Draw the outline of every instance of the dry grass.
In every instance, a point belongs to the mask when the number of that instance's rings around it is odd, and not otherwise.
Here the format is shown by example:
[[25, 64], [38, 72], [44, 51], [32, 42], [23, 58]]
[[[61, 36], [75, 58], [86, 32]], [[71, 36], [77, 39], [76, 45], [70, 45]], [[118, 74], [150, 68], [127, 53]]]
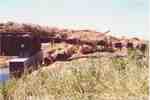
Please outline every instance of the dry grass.
[[[147, 97], [149, 93], [148, 90], [148, 64], [145, 59], [146, 58], [140, 57], [138, 56], [138, 52], [132, 51], [131, 51], [129, 56], [125, 58], [104, 57], [96, 58], [87, 58], [69, 61], [67, 62], [57, 62], [47, 67], [41, 68], [37, 71], [36, 71], [29, 75], [25, 75], [20, 79], [16, 81], [17, 80], [11, 80], [6, 86], [2, 93], [7, 95], [5, 96], [12, 100], [24, 100], [29, 99], [29, 97], [33, 98], [30, 100], [118, 100], [116, 99], [123, 100], [147, 100], [146, 96]], [[97, 55], [99, 54], [98, 52]]]

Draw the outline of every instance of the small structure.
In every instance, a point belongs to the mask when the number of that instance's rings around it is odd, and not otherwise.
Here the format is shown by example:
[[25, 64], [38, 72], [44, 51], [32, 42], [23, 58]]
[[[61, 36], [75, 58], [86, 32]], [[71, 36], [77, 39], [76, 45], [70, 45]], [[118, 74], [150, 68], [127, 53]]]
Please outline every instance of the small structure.
[[16, 58], [14, 59], [9, 60], [9, 65], [10, 67], [9, 68], [11, 75], [18, 77], [22, 76], [21, 75], [25, 70], [26, 69], [28, 68], [24, 68], [30, 65], [28, 63], [29, 58]]
[[8, 60], [9, 64], [10, 77], [11, 76], [16, 77], [20, 77], [22, 74], [28, 72], [26, 73], [30, 72], [28, 73], [32, 72], [32, 71], [37, 69], [39, 64], [42, 64], [43, 58], [42, 51], [40, 51], [38, 52], [32, 56], [31, 57], [21, 58], [16, 58]]

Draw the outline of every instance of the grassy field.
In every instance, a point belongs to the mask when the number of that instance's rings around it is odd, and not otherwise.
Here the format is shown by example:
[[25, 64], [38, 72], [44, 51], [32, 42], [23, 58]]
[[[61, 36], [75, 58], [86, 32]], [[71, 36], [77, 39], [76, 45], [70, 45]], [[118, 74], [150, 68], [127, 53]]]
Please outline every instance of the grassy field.
[[100, 53], [96, 53], [92, 55], [99, 55], [99, 57], [93, 58], [85, 58], [62, 62], [56, 62], [49, 66], [40, 67], [40, 69], [28, 75], [24, 75], [21, 79], [17, 80], [14, 79], [9, 81], [5, 86], [1, 88], [1, 98], [3, 94], [6, 100], [148, 100], [147, 96], [148, 96], [149, 92], [148, 79], [148, 63], [145, 57], [140, 55], [138, 50], [129, 50], [129, 57], [113, 57], [103, 56], [102, 57]]

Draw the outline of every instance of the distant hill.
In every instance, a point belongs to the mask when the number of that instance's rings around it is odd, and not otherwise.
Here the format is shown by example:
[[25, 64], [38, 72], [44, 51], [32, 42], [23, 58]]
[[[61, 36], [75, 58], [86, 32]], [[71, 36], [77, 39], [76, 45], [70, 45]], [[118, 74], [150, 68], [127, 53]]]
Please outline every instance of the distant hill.
[[37, 34], [43, 34], [41, 35], [49, 34], [50, 35], [57, 32], [58, 29], [56, 28], [43, 27], [39, 25], [32, 24], [28, 24], [22, 23], [23, 24], [12, 22], [8, 22], [6, 23], [0, 23], [0, 32], [31, 32]]
[[[45, 36], [45, 35], [48, 36], [65, 35], [66, 37], [66, 35], [70, 37], [76, 37], [82, 39], [91, 40], [96, 39], [105, 35], [106, 34], [110, 34], [109, 35], [110, 37], [114, 37], [117, 38], [117, 36], [113, 36], [113, 33], [111, 34], [108, 33], [111, 33], [110, 30], [107, 31], [103, 33], [104, 32], [98, 32], [95, 30], [86, 29], [82, 30], [65, 29], [61, 29], [56, 27], [43, 26], [36, 24], [19, 23], [12, 22], [8, 21], [10, 22], [2, 23], [0, 23], [0, 32], [30, 32], [36, 35]], [[122, 37], [119, 39], [126, 39], [124, 38], [129, 39], [129, 38], [132, 39], [129, 37]], [[133, 37], [133, 38], [137, 38], [138, 37]], [[139, 36], [138, 39], [140, 40], [142, 39], [139, 39]]]
[[30, 32], [41, 35], [53, 35], [57, 33], [59, 34], [63, 33], [67, 34], [76, 33], [82, 35], [79, 33], [83, 32], [88, 33], [98, 33], [94, 30], [87, 30], [89, 29], [85, 30], [77, 30], [65, 29], [61, 29], [54, 27], [43, 26], [36, 24], [31, 24], [19, 23], [11, 22], [7, 22], [5, 23], [0, 23], [0, 32]]

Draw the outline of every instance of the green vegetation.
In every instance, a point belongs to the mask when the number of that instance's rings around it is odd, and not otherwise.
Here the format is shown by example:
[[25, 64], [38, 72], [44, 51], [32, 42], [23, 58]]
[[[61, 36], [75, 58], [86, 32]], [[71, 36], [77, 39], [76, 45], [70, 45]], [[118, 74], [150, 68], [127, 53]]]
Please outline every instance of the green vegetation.
[[25, 100], [30, 97], [33, 100], [112, 100], [110, 99], [115, 100], [120, 97], [121, 99], [118, 100], [141, 100], [141, 98], [139, 97], [148, 96], [149, 92], [148, 91], [149, 87], [148, 86], [148, 62], [146, 61], [144, 56], [140, 55], [139, 51], [133, 51], [131, 50], [128, 57], [108, 57], [90, 58], [86, 58], [75, 60], [63, 62], [57, 62], [47, 67], [40, 68], [38, 71], [36, 71], [29, 75], [25, 75], [20, 79], [16, 81], [14, 78], [14, 80], [10, 80], [1, 93], [6, 96], [7, 99], [14, 100]]

